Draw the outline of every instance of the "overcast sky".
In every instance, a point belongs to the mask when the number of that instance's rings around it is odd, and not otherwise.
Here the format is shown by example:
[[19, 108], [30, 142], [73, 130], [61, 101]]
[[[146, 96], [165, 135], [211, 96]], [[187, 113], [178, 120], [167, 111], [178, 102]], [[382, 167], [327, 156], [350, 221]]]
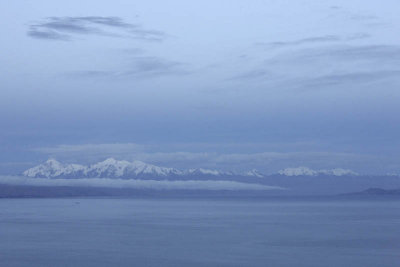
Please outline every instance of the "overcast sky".
[[170, 167], [187, 168], [198, 167], [239, 170], [256, 168], [265, 173], [271, 173], [286, 167], [305, 166], [318, 169], [347, 168], [362, 173], [400, 173], [400, 21], [398, 0], [367, 1], [363, 0], [275, 0], [131, 1], [84, 1], [16, 0], [0, 2], [1, 27], [0, 44], [0, 173], [16, 173], [51, 157], [61, 161], [89, 163], [111, 157], [118, 159], [139, 160]]

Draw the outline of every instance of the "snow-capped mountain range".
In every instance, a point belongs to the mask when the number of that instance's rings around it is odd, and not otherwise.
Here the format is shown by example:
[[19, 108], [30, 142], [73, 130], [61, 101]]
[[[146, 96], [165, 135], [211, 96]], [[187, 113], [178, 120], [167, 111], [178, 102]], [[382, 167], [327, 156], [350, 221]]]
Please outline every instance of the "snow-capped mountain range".
[[242, 176], [246, 176], [263, 177], [256, 171], [251, 171], [244, 174], [238, 174], [231, 172], [225, 172], [214, 170], [200, 168], [196, 169], [180, 170], [172, 168], [162, 167], [145, 163], [141, 161], [135, 161], [131, 162], [123, 160], [117, 160], [110, 158], [103, 161], [88, 166], [77, 164], [63, 164], [54, 159], [50, 159], [43, 163], [27, 170], [23, 172], [24, 176], [39, 178], [118, 178], [131, 179], [154, 178], [171, 178], [190, 177], [194, 178], [199, 177], [213, 177]]
[[348, 175], [355, 176], [359, 175], [359, 174], [351, 170], [344, 169], [340, 168], [338, 168], [327, 170], [326, 169], [320, 170], [315, 170], [305, 167], [298, 167], [296, 168], [288, 168], [281, 170], [278, 172], [280, 175], [291, 176], [313, 176], [322, 175], [339, 176], [343, 176]]
[[[219, 178], [239, 177], [262, 178], [267, 176], [255, 170], [253, 170], [243, 173], [225, 172], [216, 170], [204, 169], [200, 168], [196, 169], [180, 170], [172, 168], [162, 167], [145, 163], [141, 161], [135, 161], [131, 162], [123, 160], [117, 160], [110, 158], [105, 160], [88, 166], [79, 164], [63, 164], [54, 159], [50, 159], [43, 163], [27, 170], [23, 172], [24, 176], [35, 178], [109, 178], [132, 179], [189, 179], [208, 178], [212, 179]], [[289, 168], [279, 171], [278, 175], [291, 176], [306, 176], [329, 175], [333, 176], [354, 175], [358, 174], [349, 170], [340, 169], [324, 170], [314, 170], [304, 167], [297, 168]]]

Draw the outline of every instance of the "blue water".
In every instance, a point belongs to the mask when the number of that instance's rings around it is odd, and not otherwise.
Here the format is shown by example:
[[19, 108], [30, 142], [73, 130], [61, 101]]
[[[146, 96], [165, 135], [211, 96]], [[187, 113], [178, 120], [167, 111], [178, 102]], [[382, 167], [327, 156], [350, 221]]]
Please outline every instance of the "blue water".
[[0, 266], [138, 266], [336, 266], [386, 266], [400, 266], [400, 200], [381, 201], [351, 200], [346, 201], [276, 200], [189, 200], [155, 199], [151, 200], [129, 199], [1, 199], [0, 204]]

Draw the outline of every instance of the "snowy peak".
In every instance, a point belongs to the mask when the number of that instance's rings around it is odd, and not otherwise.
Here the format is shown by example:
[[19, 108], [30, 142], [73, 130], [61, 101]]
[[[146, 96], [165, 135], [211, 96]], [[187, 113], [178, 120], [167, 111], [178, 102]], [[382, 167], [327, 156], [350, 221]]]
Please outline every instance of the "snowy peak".
[[[23, 174], [24, 176], [38, 178], [110, 178], [133, 179], [216, 179], [233, 177], [254, 178], [262, 178], [267, 176], [254, 169], [243, 173], [226, 172], [222, 171], [201, 168], [184, 170], [182, 171], [177, 169], [157, 166], [136, 160], [131, 162], [124, 160], [117, 160], [113, 158], [108, 159], [87, 166], [78, 164], [63, 164], [54, 159], [50, 159], [43, 163], [27, 170]], [[296, 168], [287, 168], [279, 171], [278, 174], [285, 176], [357, 176], [359, 174], [351, 170], [339, 168], [315, 170], [307, 167], [301, 166]]]
[[356, 176], [359, 175], [359, 174], [351, 170], [339, 168], [334, 168], [336, 169], [326, 170], [320, 170], [319, 172], [322, 174], [337, 176], [341, 176], [350, 175]]
[[324, 169], [320, 170], [314, 170], [307, 167], [299, 166], [301, 167], [293, 168], [288, 168], [281, 170], [278, 172], [280, 175], [289, 176], [313, 176], [322, 175], [339, 176], [343, 176], [350, 175], [354, 176], [359, 174], [355, 172], [354, 171], [340, 168], [337, 168], [328, 170]]
[[132, 162], [124, 160], [117, 160], [113, 158], [107, 158], [109, 159], [86, 166], [77, 164], [63, 164], [53, 159], [51, 159], [39, 165], [29, 169], [22, 174], [25, 176], [39, 178], [110, 178], [133, 179], [138, 179], [147, 178], [151, 179], [155, 178], [168, 179], [182, 178], [189, 177], [192, 179], [202, 178], [200, 179], [230, 177], [234, 176], [251, 177], [264, 177], [262, 174], [255, 170], [250, 171], [243, 174], [239, 174], [231, 172], [226, 172], [215, 170], [199, 168], [197, 169], [191, 169], [182, 171], [177, 169], [171, 168], [161, 167], [136, 160]]
[[48, 165], [59, 166], [61, 165], [61, 163], [54, 159], [51, 158], [47, 160], [44, 164]]
[[85, 166], [77, 164], [74, 164], [64, 165], [56, 160], [54, 159], [49, 159], [44, 163], [29, 169], [24, 172], [23, 173], [24, 176], [33, 177], [48, 178], [62, 176], [69, 176], [84, 172], [85, 168]]
[[23, 173], [24, 176], [40, 178], [121, 178], [127, 179], [134, 178], [171, 178], [179, 176], [186, 176], [197, 177], [229, 175], [234, 175], [231, 173], [227, 173], [214, 170], [202, 169], [194, 169], [182, 171], [172, 168], [161, 167], [136, 160], [132, 162], [121, 160], [117, 160], [113, 158], [107, 158], [109, 159], [86, 166], [77, 164], [63, 164], [53, 159], [48, 160], [44, 163], [29, 169]]
[[123, 176], [130, 164], [128, 161], [118, 161], [112, 158], [109, 158], [105, 160], [104, 161], [93, 164], [86, 168], [85, 174], [86, 176], [95, 177], [100, 177], [115, 176], [119, 177]]
[[300, 166], [302, 167], [292, 168], [288, 168], [278, 171], [279, 174], [287, 176], [304, 176], [302, 175], [309, 176], [313, 176], [317, 174], [317, 171], [315, 171], [309, 168]]
[[[23, 174], [24, 176], [38, 178], [110, 178], [133, 179], [151, 179], [155, 178], [166, 179], [180, 179], [178, 178], [205, 179], [224, 178], [233, 177], [262, 178], [266, 176], [254, 169], [250, 171], [242, 173], [225, 172], [221, 171], [201, 168], [184, 170], [182, 171], [177, 169], [157, 166], [136, 160], [132, 162], [124, 160], [117, 160], [113, 158], [108, 159], [87, 166], [78, 164], [63, 164], [54, 159], [50, 159], [43, 163], [27, 170]], [[355, 172], [350, 170], [340, 168], [315, 170], [302, 166], [295, 168], [287, 168], [279, 171], [278, 174], [285, 176], [354, 176], [359, 175]]]
[[254, 169], [252, 170], [251, 170], [245, 173], [244, 176], [249, 176], [261, 178], [265, 176], [258, 171], [259, 170]]
[[190, 169], [186, 171], [187, 174], [194, 175], [198, 174], [209, 175], [217, 176], [223, 174], [223, 173], [216, 170], [212, 170], [208, 169], [199, 168], [197, 169]]

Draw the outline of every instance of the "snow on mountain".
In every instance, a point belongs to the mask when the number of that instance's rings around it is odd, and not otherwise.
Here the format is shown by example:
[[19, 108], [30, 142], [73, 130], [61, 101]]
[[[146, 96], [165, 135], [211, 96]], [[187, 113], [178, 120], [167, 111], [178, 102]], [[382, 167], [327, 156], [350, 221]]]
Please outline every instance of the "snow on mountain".
[[261, 178], [265, 176], [259, 172], [255, 169], [254, 169], [252, 170], [251, 170], [245, 173], [244, 176], [251, 176]]
[[99, 162], [90, 166], [86, 168], [85, 176], [95, 177], [112, 176], [120, 177], [124, 175], [129, 167], [130, 166], [130, 162], [126, 161], [118, 161], [112, 158], [110, 158], [100, 162]]
[[[267, 177], [256, 170], [252, 170], [241, 174], [200, 168], [196, 169], [182, 170], [171, 168], [161, 167], [154, 165], [145, 163], [141, 161], [135, 161], [131, 162], [123, 160], [117, 160], [109, 158], [105, 160], [88, 166], [77, 164], [63, 164], [54, 159], [50, 159], [43, 163], [27, 170], [23, 174], [24, 176], [38, 178], [114, 178], [131, 179], [154, 178], [170, 179], [171, 178], [192, 178], [190, 179], [216, 178], [239, 177], [260, 178]], [[358, 175], [356, 172], [340, 168], [330, 169], [314, 170], [307, 167], [299, 167], [295, 168], [287, 168], [279, 171], [278, 174], [286, 176], [316, 176], [320, 175], [341, 176]]]
[[317, 171], [315, 171], [309, 168], [305, 167], [299, 167], [295, 168], [288, 168], [278, 171], [279, 174], [287, 176], [300, 176], [304, 175], [309, 176], [313, 176], [317, 174]]
[[336, 169], [326, 170], [320, 170], [319, 173], [329, 175], [339, 176], [350, 175], [359, 175], [359, 174], [351, 170], [339, 168], [334, 168]]
[[314, 170], [307, 167], [300, 166], [302, 167], [292, 168], [288, 168], [278, 171], [279, 174], [286, 176], [310, 176], [325, 175], [338, 176], [353, 175], [357, 175], [359, 174], [351, 170], [349, 170], [338, 168], [327, 170], [326, 169], [320, 170]]
[[53, 159], [51, 159], [42, 164], [27, 170], [23, 173], [24, 176], [40, 178], [83, 178], [87, 177], [94, 178], [103, 178], [107, 177], [112, 178], [134, 178], [146, 176], [155, 176], [160, 177], [165, 176], [182, 175], [181, 171], [171, 168], [160, 167], [139, 161], [128, 162], [124, 160], [120, 161], [110, 158], [103, 161], [87, 166], [76, 164], [63, 164]]
[[[42, 164], [27, 170], [22, 174], [25, 176], [39, 178], [122, 178], [126, 179], [133, 178], [172, 178], [181, 176], [198, 178], [201, 177], [223, 177], [235, 175], [233, 172], [224, 172], [213, 170], [198, 168], [200, 169], [191, 169], [183, 171], [172, 168], [161, 167], [149, 164], [139, 161], [135, 161], [131, 162], [123, 160], [120, 161], [110, 158], [103, 161], [87, 166], [76, 164], [63, 164], [53, 159], [51, 159]], [[249, 176], [262, 177], [262, 175], [255, 171], [251, 171], [243, 175], [238, 176]]]
[[224, 173], [221, 172], [216, 170], [213, 170], [200, 168], [198, 169], [190, 169], [185, 172], [186, 174], [193, 175], [199, 175], [197, 174], [204, 175], [209, 175], [218, 176]]
[[22, 173], [24, 176], [33, 177], [47, 178], [63, 176], [73, 176], [85, 173], [86, 168], [85, 166], [77, 164], [64, 165], [54, 159], [49, 159], [44, 163], [29, 169]]
[[104, 161], [91, 165], [87, 168], [87, 172], [85, 174], [86, 177], [107, 177], [130, 178], [134, 178], [140, 176], [163, 176], [178, 175], [182, 173], [180, 171], [172, 168], [168, 168], [160, 167], [139, 161], [127, 162], [129, 161], [120, 161], [110, 158]]

